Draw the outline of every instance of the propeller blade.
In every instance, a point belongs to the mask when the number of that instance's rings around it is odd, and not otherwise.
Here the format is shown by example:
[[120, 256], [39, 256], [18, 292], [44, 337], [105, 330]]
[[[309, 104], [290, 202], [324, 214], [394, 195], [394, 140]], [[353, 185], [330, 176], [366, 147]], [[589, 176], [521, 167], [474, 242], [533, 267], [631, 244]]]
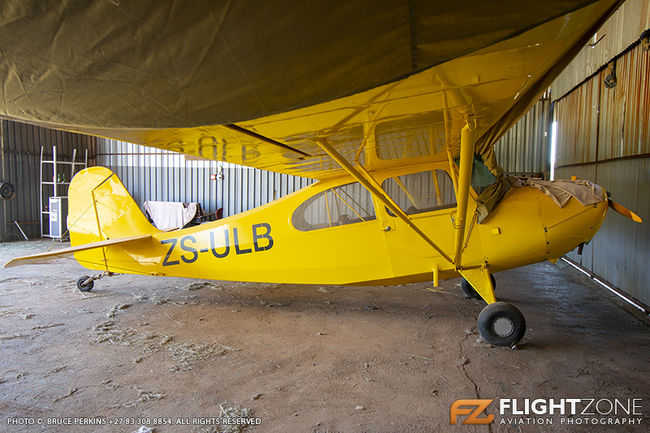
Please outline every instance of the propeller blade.
[[640, 223], [642, 223], [642, 219], [640, 217], [623, 206], [617, 203], [610, 199], [608, 199], [608, 204], [610, 208], [622, 215], [631, 219], [635, 222]]

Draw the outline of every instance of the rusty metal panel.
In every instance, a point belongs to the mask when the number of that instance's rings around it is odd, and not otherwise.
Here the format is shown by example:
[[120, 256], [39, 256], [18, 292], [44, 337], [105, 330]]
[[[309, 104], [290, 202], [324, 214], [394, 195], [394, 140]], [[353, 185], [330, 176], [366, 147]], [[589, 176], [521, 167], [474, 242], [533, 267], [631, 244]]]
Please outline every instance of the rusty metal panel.
[[597, 75], [562, 99], [555, 103], [555, 120], [557, 124], [557, 137], [556, 166], [596, 161], [597, 157], [599, 89], [599, 80]]
[[638, 224], [614, 212], [609, 212], [605, 222], [593, 244], [594, 252], [592, 270], [596, 274], [650, 306], [650, 233], [650, 199], [650, 158], [645, 157], [599, 163], [597, 169], [597, 182], [605, 187], [612, 194], [612, 199], [624, 205], [639, 215], [644, 220], [644, 224]]
[[642, 32], [650, 28], [650, 2], [646, 0], [627, 0], [597, 32], [589, 42], [557, 78], [551, 86], [553, 97], [559, 99], [588, 77], [594, 74], [603, 66], [633, 43], [638, 40]]
[[[567, 255], [591, 271], [601, 279], [625, 291], [645, 304], [650, 304], [650, 275], [647, 271], [650, 265], [650, 227], [647, 223], [650, 219], [650, 127], [650, 53], [638, 45], [618, 58], [615, 66], [616, 84], [612, 87], [611, 70], [603, 70], [555, 103], [558, 126], [556, 178], [578, 177], [591, 180], [601, 185], [612, 194], [612, 198], [641, 216], [645, 224], [636, 224], [614, 212], [610, 212], [596, 237], [584, 250], [582, 257], [573, 252]], [[593, 136], [594, 117], [597, 121], [597, 141]], [[597, 88], [600, 95], [598, 99], [593, 96]], [[610, 86], [605, 86], [605, 80], [608, 75]], [[594, 142], [597, 146], [597, 151], [594, 155]]]
[[600, 84], [601, 100], [599, 142], [598, 160], [602, 160], [650, 153], [650, 51], [644, 50], [641, 46], [637, 46], [618, 59], [615, 64], [616, 84], [609, 89], [605, 84], [605, 77], [612, 72], [604, 70], [597, 76]]
[[260, 206], [311, 184], [314, 180], [286, 175], [210, 160], [189, 159], [181, 154], [109, 139], [98, 139], [97, 164], [107, 167], [116, 173], [136, 201], [141, 207], [146, 200], [189, 202], [198, 202], [207, 213], [213, 213], [223, 207], [223, 217], [236, 214]]
[[548, 179], [549, 165], [550, 119], [550, 99], [546, 97], [539, 100], [495, 145], [497, 160], [507, 173], [541, 173]]
[[624, 160], [612, 160], [598, 163], [557, 169], [561, 178], [568, 178], [573, 175], [594, 181], [610, 192], [613, 199], [635, 212], [644, 220], [644, 224], [637, 224], [613, 211], [609, 212], [602, 227], [591, 243], [584, 248], [583, 255], [579, 256], [574, 252], [567, 255], [598, 276], [603, 280], [621, 289], [647, 305], [650, 305], [650, 230], [650, 200], [650, 157], [638, 157]]

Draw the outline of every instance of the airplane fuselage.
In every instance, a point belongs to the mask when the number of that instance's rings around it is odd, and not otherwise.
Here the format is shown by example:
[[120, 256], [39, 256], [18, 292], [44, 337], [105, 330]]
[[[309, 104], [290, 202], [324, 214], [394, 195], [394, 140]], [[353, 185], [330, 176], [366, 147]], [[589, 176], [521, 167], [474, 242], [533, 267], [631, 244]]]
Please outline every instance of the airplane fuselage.
[[[180, 230], [163, 232], [148, 225], [152, 238], [136, 243], [77, 253], [75, 257], [87, 268], [114, 272], [224, 280], [277, 283], [387, 285], [431, 280], [433, 269], [437, 267], [441, 279], [459, 276], [455, 265], [445, 259], [403, 222], [377, 201], [362, 196], [364, 190], [354, 187], [352, 177], [342, 176], [318, 182], [273, 202], [238, 215]], [[470, 217], [476, 207], [476, 195], [471, 192], [461, 267], [485, 266], [491, 273], [545, 260], [553, 260], [592, 238], [602, 223], [607, 210], [607, 199], [586, 207], [572, 198], [562, 209], [541, 192], [530, 187], [511, 188], [496, 209], [480, 224]], [[373, 172], [374, 178], [388, 188], [393, 181], [394, 196], [402, 194], [406, 203], [419, 204], [421, 208], [412, 207], [409, 218], [444, 251], [451, 255], [454, 247], [455, 196], [449, 178], [449, 163], [441, 162]], [[104, 238], [117, 237], [138, 227], [140, 232], [148, 227], [141, 213], [124, 211], [102, 228]], [[77, 228], [72, 240], [73, 245], [99, 240], [93, 219], [87, 219], [87, 230]], [[419, 198], [408, 193], [413, 184], [418, 191], [430, 191]], [[422, 173], [434, 173], [435, 185], [426, 186], [427, 176]], [[119, 194], [120, 183], [112, 188], [106, 200]], [[107, 169], [95, 168], [97, 180], [106, 175]], [[429, 211], [423, 201], [430, 200], [434, 204]], [[416, 185], [408, 175], [418, 173]], [[103, 253], [107, 259], [107, 266], [103, 261]]]

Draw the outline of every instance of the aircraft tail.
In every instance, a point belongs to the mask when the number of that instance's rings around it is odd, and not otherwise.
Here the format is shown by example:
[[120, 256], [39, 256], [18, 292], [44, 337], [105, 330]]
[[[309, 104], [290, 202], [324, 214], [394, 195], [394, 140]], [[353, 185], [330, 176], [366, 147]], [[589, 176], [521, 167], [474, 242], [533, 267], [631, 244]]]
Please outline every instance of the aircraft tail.
[[[72, 247], [97, 243], [98, 246], [105, 241], [139, 238], [143, 239], [159, 232], [146, 218], [118, 177], [110, 170], [104, 167], [90, 167], [76, 174], [70, 185], [68, 195], [68, 228]], [[112, 265], [127, 258], [114, 256], [123, 256], [123, 249], [116, 245], [110, 248], [104, 247], [75, 252], [75, 257], [81, 264], [90, 269], [107, 270], [107, 263]], [[114, 272], [121, 272], [117, 268]]]
[[[67, 223], [71, 241], [71, 247], [28, 256], [14, 258], [3, 266], [8, 267], [30, 264], [46, 263], [53, 259], [72, 256], [86, 268], [121, 273], [143, 273], [134, 269], [143, 265], [137, 257], [146, 256], [146, 250], [151, 244], [152, 235], [160, 231], [149, 223], [118, 177], [108, 169], [103, 167], [91, 167], [76, 174], [71, 182], [68, 194], [69, 210]], [[138, 252], [144, 248], [143, 255]]]

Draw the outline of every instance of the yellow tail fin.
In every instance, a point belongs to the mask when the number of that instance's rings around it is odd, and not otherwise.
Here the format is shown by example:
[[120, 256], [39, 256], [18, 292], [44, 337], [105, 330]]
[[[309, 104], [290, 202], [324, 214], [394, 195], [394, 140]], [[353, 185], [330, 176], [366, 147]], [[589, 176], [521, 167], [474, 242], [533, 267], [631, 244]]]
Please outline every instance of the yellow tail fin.
[[[149, 223], [134, 200], [116, 175], [106, 167], [91, 167], [76, 174], [72, 180], [68, 194], [69, 199], [68, 228], [72, 247], [122, 238], [137, 237], [155, 234], [160, 231]], [[75, 252], [75, 258], [87, 268], [120, 272], [120, 268], [127, 265], [135, 259], [118, 245], [111, 247], [105, 247]]]
[[142, 266], [141, 257], [147, 257], [146, 250], [150, 248], [152, 235], [160, 231], [149, 223], [117, 176], [105, 167], [92, 167], [79, 172], [71, 182], [68, 195], [69, 199], [68, 226], [72, 246], [70, 247], [24, 257], [13, 258], [3, 266], [9, 267], [27, 264], [47, 263], [51, 260], [74, 255], [75, 259], [86, 268], [114, 272], [142, 273], [142, 270], [135, 270], [133, 265], [136, 260]]

